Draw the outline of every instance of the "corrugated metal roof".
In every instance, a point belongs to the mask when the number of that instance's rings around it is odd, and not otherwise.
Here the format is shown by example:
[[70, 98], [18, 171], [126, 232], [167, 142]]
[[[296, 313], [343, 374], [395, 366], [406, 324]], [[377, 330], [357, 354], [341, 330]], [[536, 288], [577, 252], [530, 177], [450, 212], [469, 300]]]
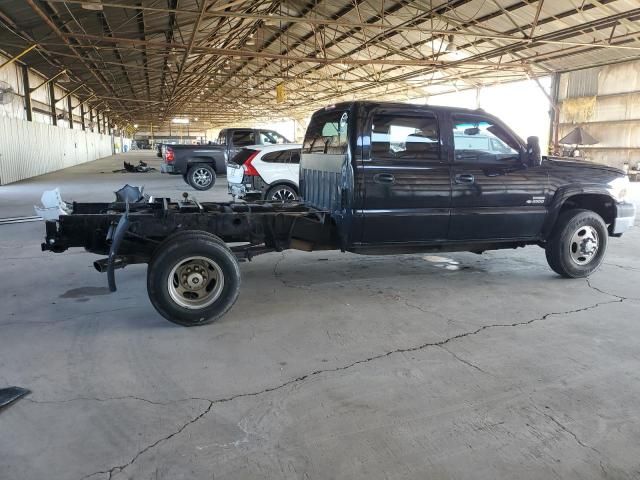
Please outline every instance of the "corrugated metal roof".
[[[196, 0], [140, 1], [105, 0], [102, 12], [83, 9], [81, 0], [3, 0], [0, 4], [0, 48], [13, 55], [35, 42], [39, 48], [23, 57], [28, 64], [48, 76], [68, 67], [76, 83], [69, 87], [83, 83], [122, 120], [140, 123], [166, 121], [176, 115], [198, 116], [207, 127], [247, 119], [266, 119], [285, 116], [302, 116], [321, 105], [345, 99], [368, 97], [406, 98], [493, 83], [640, 58], [640, 5], [637, 0], [607, 0], [580, 2], [572, 0], [434, 0], [429, 2], [383, 1], [293, 0], [273, 1], [231, 0], [221, 7], [214, 1]], [[588, 73], [574, 81], [572, 94], [587, 93], [593, 87]], [[275, 86], [284, 82], [288, 99], [283, 103], [276, 103]]]

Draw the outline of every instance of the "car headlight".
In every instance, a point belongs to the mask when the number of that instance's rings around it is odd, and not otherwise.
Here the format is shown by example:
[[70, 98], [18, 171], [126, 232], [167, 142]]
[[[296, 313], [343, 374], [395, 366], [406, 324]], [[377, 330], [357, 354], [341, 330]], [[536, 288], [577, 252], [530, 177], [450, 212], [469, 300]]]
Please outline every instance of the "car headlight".
[[608, 186], [608, 191], [617, 202], [621, 202], [625, 200], [627, 194], [629, 183], [629, 178], [626, 176], [622, 177], [619, 177], [610, 182]]

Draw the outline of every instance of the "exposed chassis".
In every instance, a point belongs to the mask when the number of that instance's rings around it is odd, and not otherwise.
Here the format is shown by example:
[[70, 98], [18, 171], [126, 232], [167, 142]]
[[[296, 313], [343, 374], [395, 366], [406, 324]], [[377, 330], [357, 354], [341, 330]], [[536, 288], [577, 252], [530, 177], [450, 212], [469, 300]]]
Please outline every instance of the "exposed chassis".
[[300, 203], [257, 202], [253, 203], [201, 203], [192, 198], [173, 203], [169, 198], [153, 198], [135, 203], [114, 202], [110, 203], [73, 203], [71, 214], [60, 216], [58, 220], [46, 222], [46, 236], [42, 251], [62, 252], [71, 247], [84, 247], [88, 252], [108, 256], [93, 263], [99, 272], [107, 272], [111, 291], [115, 291], [114, 270], [130, 264], [150, 262], [157, 249], [167, 239], [180, 232], [191, 231], [207, 232], [216, 236], [227, 245], [239, 261], [250, 260], [254, 255], [293, 248], [307, 250], [337, 248], [335, 231], [327, 212], [314, 209]]

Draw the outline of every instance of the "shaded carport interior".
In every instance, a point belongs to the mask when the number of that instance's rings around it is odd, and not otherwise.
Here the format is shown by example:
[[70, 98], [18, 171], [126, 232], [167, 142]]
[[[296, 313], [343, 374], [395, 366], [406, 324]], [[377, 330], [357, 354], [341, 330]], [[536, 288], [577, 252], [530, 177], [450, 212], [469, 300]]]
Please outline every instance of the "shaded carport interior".
[[[196, 330], [175, 328], [155, 314], [145, 296], [145, 268], [132, 266], [118, 273], [119, 296], [106, 295], [104, 279], [90, 268], [92, 257], [78, 251], [60, 255], [40, 254], [41, 223], [1, 227], [0, 383], [24, 385], [34, 393], [0, 413], [0, 465], [3, 478], [284, 478], [637, 478], [639, 362], [637, 351], [640, 262], [637, 256], [638, 228], [612, 243], [602, 270], [587, 281], [565, 282], [551, 275], [540, 249], [439, 256], [358, 257], [336, 253], [275, 252], [243, 266], [243, 292], [234, 310], [217, 324]], [[19, 59], [49, 77], [69, 67], [72, 83], [63, 85], [69, 92], [84, 82], [80, 95], [122, 127], [153, 122], [161, 130], [173, 116], [197, 117], [208, 126], [305, 114], [328, 103], [353, 97], [409, 98], [636, 59], [638, 42], [633, 23], [639, 14], [636, 2], [421, 2], [384, 2], [384, 14], [366, 2], [239, 2], [217, 14], [213, 2], [143, 2], [105, 1], [102, 14], [80, 8], [80, 2], [6, 0], [0, 4], [2, 45], [15, 55], [34, 42], [40, 46]], [[110, 198], [116, 182], [140, 182], [140, 176], [103, 174], [127, 161], [151, 160], [146, 152], [132, 152], [0, 188], [0, 206], [32, 209], [24, 194], [64, 183], [76, 199]], [[179, 196], [183, 181], [152, 174], [142, 180], [150, 190]], [[593, 95], [593, 78], [580, 72], [577, 91]], [[283, 82], [288, 100], [276, 103], [275, 86]], [[217, 185], [209, 199], [227, 200], [223, 185]], [[455, 52], [469, 52], [468, 58], [451, 59]], [[456, 48], [446, 48], [451, 34]]]

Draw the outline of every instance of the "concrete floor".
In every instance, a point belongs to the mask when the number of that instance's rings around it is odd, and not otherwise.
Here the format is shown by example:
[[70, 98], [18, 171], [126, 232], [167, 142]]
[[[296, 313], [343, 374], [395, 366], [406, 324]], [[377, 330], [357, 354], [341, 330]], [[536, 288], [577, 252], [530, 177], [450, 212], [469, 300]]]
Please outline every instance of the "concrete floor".
[[[349, 254], [289, 252], [265, 255], [241, 266], [244, 286], [233, 311], [214, 325], [191, 329], [174, 326], [155, 313], [146, 296], [144, 266], [133, 266], [118, 272], [119, 292], [107, 295], [106, 278], [92, 269], [93, 256], [78, 250], [61, 254], [41, 253], [42, 223], [0, 226], [0, 386], [20, 385], [34, 393], [0, 412], [0, 479], [286, 479], [381, 478], [478, 479], [514, 478], [523, 479], [620, 479], [640, 477], [640, 286], [639, 228], [611, 242], [604, 267], [588, 280], [560, 280], [546, 265], [543, 251], [536, 247], [474, 255], [362, 257]], [[30, 214], [43, 189], [60, 186], [66, 199], [107, 201], [122, 183], [145, 184], [149, 193], [176, 196], [184, 189], [182, 179], [154, 174], [111, 174], [123, 159], [156, 161], [152, 153], [130, 153], [0, 188], [0, 217]], [[223, 178], [212, 192], [197, 195], [200, 200], [227, 199]]]

